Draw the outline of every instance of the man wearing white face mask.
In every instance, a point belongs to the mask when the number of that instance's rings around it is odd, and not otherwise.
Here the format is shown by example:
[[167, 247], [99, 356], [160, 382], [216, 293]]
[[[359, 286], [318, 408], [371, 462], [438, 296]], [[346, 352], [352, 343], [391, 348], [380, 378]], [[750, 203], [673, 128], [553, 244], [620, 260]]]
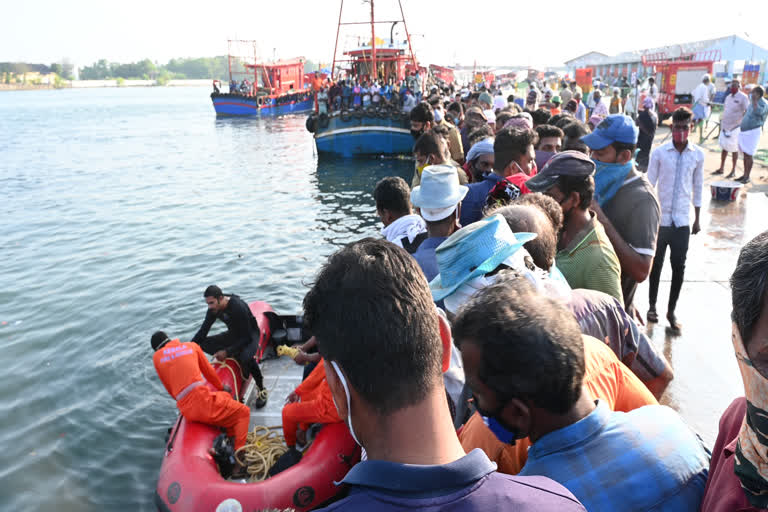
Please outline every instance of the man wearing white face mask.
[[441, 97], [434, 95], [430, 98], [429, 102], [433, 109], [435, 126], [443, 126], [448, 132], [447, 141], [451, 159], [460, 164], [464, 163], [464, 152], [460, 134], [458, 128], [446, 119], [446, 113]]
[[743, 247], [734, 272], [730, 280], [732, 292], [732, 341], [745, 388], [745, 396], [735, 399], [720, 419], [718, 436], [714, 446], [705, 493], [700, 510], [704, 512], [756, 511], [768, 509], [768, 458], [766, 454], [766, 441], [768, 434], [765, 418], [768, 407], [768, 284], [768, 230], [756, 237]]
[[340, 417], [346, 420], [352, 435], [367, 452], [368, 458], [351, 469], [343, 481], [350, 489], [349, 495], [325, 510], [362, 510], [372, 506], [378, 511], [413, 509], [432, 511], [443, 510], [568, 510], [585, 510], [564, 488], [543, 477], [522, 478], [500, 475], [484, 453], [478, 449], [466, 455], [456, 436], [446, 400], [441, 371], [450, 334], [440, 324], [427, 283], [415, 262], [406, 252], [382, 240], [365, 239], [347, 246], [330, 257], [304, 300], [305, 322], [317, 338], [319, 351], [326, 361], [326, 378]]

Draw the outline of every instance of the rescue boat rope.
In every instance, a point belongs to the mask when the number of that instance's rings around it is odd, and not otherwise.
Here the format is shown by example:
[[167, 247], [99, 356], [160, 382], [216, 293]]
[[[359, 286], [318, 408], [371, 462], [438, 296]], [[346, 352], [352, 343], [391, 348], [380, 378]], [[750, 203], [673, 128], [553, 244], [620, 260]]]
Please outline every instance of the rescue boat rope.
[[283, 430], [281, 426], [275, 426], [269, 427], [261, 425], [255, 427], [248, 434], [246, 444], [235, 453], [238, 462], [247, 466], [248, 482], [255, 482], [265, 480], [268, 476], [269, 469], [274, 465], [278, 458], [288, 450], [285, 444], [284, 437], [279, 431]]
[[224, 361], [214, 361], [213, 364], [227, 369], [231, 372], [233, 381], [233, 387], [234, 398], [236, 401], [240, 401], [239, 394], [238, 383], [237, 385], [238, 379], [233, 368], [227, 364], [227, 361], [231, 361], [236, 364], [242, 376], [242, 369], [238, 361], [234, 359], [229, 358]]

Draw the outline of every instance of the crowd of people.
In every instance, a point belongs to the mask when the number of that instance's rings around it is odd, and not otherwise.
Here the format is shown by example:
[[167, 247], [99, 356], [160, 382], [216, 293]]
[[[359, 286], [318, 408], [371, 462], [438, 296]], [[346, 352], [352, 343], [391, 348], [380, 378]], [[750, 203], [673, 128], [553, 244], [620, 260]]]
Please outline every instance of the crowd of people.
[[[744, 246], [731, 280], [733, 341], [747, 396], [736, 400], [723, 415], [713, 452], [674, 410], [658, 402], [674, 375], [667, 359], [642, 331], [642, 321], [656, 322], [660, 274], [669, 248], [672, 277], [665, 315], [672, 335], [682, 332], [677, 316], [690, 237], [700, 232], [705, 153], [688, 138], [702, 114], [681, 106], [672, 115], [671, 140], [652, 149], [653, 88], [635, 109], [637, 120], [625, 113], [616, 93], [608, 102], [595, 89], [591, 106], [582, 104], [582, 92], [574, 81], [557, 94], [532, 87], [524, 98], [506, 97], [497, 89], [449, 92], [434, 87], [409, 109], [415, 166], [411, 183], [399, 177], [383, 178], [372, 191], [383, 235], [349, 244], [328, 258], [304, 299], [304, 322], [314, 337], [299, 348], [298, 361], [312, 363], [305, 380], [286, 400], [282, 425], [294, 464], [302, 457], [295, 448], [312, 423], [345, 422], [364, 455], [343, 480], [348, 494], [327, 509], [521, 510], [690, 511], [762, 510], [768, 507], [768, 464], [765, 414], [768, 385], [768, 231]], [[194, 341], [218, 358], [234, 353], [248, 361], [255, 328], [208, 338], [208, 328], [218, 318], [235, 326], [243, 302], [214, 287], [204, 293], [210, 310]], [[723, 164], [735, 138], [762, 128], [768, 109], [759, 86], [747, 100], [735, 84], [727, 98], [723, 124]], [[161, 333], [152, 338], [156, 366], [170, 394], [177, 397], [193, 384], [170, 382], [161, 357], [168, 351], [186, 350], [197, 362], [198, 354]], [[327, 103], [338, 108], [365, 106], [364, 85], [340, 83]], [[220, 423], [240, 442], [239, 409], [230, 403]], [[633, 305], [638, 282], [649, 279], [649, 308], [643, 316]], [[367, 85], [369, 100], [391, 101], [398, 86]], [[645, 173], [636, 164], [637, 149], [647, 152]], [[262, 385], [258, 364], [244, 366]], [[201, 409], [179, 402], [182, 413]]]

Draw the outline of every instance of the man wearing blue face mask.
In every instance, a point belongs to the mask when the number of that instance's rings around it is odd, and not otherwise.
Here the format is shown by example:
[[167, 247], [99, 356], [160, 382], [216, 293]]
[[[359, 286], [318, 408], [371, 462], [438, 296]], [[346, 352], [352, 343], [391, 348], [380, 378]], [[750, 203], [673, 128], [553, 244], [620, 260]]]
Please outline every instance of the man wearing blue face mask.
[[633, 299], [638, 283], [644, 281], [650, 273], [656, 246], [656, 242], [661, 216], [661, 210], [653, 187], [644, 175], [636, 170], [633, 158], [638, 136], [638, 128], [630, 117], [620, 114], [609, 116], [598, 125], [595, 131], [581, 139], [589, 148], [596, 167], [595, 179], [595, 198], [591, 205], [610, 240], [621, 265], [621, 279], [625, 308], [629, 314], [634, 314]]
[[366, 451], [368, 459], [354, 466], [341, 482], [349, 487], [349, 495], [323, 510], [374, 510], [378, 512], [401, 510], [440, 511], [512, 510], [519, 511], [584, 511], [583, 507], [560, 485], [544, 477], [515, 477], [497, 473], [494, 465], [480, 449], [465, 453], [456, 435], [449, 410], [442, 374], [445, 363], [445, 346], [450, 343], [450, 329], [435, 308], [429, 286], [414, 259], [403, 250], [386, 241], [368, 238], [348, 245], [330, 257], [304, 300], [305, 322], [317, 339], [319, 352], [324, 357], [326, 378], [340, 417], [347, 422], [352, 436]]
[[585, 360], [583, 339], [575, 320], [560, 302], [537, 293], [527, 279], [511, 279], [483, 288], [461, 309], [452, 326], [455, 342], [461, 350], [467, 385], [471, 388], [478, 412], [488, 418], [489, 429], [506, 433], [508, 443], [527, 435], [532, 443], [526, 462], [519, 475], [543, 475], [558, 481], [571, 491], [590, 512], [616, 511], [629, 512], [698, 510], [707, 480], [708, 455], [700, 440], [671, 407], [648, 405], [625, 413], [611, 411], [603, 400], [594, 400], [584, 388]]

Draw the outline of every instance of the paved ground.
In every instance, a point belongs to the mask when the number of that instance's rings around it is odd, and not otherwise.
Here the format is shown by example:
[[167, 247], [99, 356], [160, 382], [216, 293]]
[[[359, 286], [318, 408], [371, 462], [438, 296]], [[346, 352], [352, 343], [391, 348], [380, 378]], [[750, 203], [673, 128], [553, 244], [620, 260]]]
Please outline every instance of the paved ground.
[[[723, 178], [710, 176], [720, 165], [720, 150], [716, 138], [702, 143], [706, 153], [704, 203], [701, 216], [702, 232], [691, 238], [684, 284], [677, 310], [678, 319], [683, 325], [683, 334], [678, 337], [669, 336], [665, 314], [671, 273], [667, 259], [662, 276], [657, 307], [661, 321], [657, 324], [646, 327], [654, 342], [663, 348], [675, 371], [675, 377], [662, 401], [678, 410], [708, 443], [714, 444], [720, 415], [735, 397], [743, 395], [743, 386], [730, 339], [730, 291], [728, 280], [734, 268], [740, 248], [753, 237], [768, 228], [768, 166], [756, 164], [753, 168], [751, 184], [744, 188], [736, 202], [724, 203], [710, 200], [709, 183]], [[642, 283], [635, 297], [636, 306], [645, 316], [648, 302], [648, 284]], [[657, 131], [656, 143], [660, 143], [670, 132], [667, 125]], [[768, 148], [768, 135], [763, 135], [761, 148]], [[741, 157], [737, 166], [738, 176], [743, 172]], [[698, 134], [692, 140], [699, 141]]]

